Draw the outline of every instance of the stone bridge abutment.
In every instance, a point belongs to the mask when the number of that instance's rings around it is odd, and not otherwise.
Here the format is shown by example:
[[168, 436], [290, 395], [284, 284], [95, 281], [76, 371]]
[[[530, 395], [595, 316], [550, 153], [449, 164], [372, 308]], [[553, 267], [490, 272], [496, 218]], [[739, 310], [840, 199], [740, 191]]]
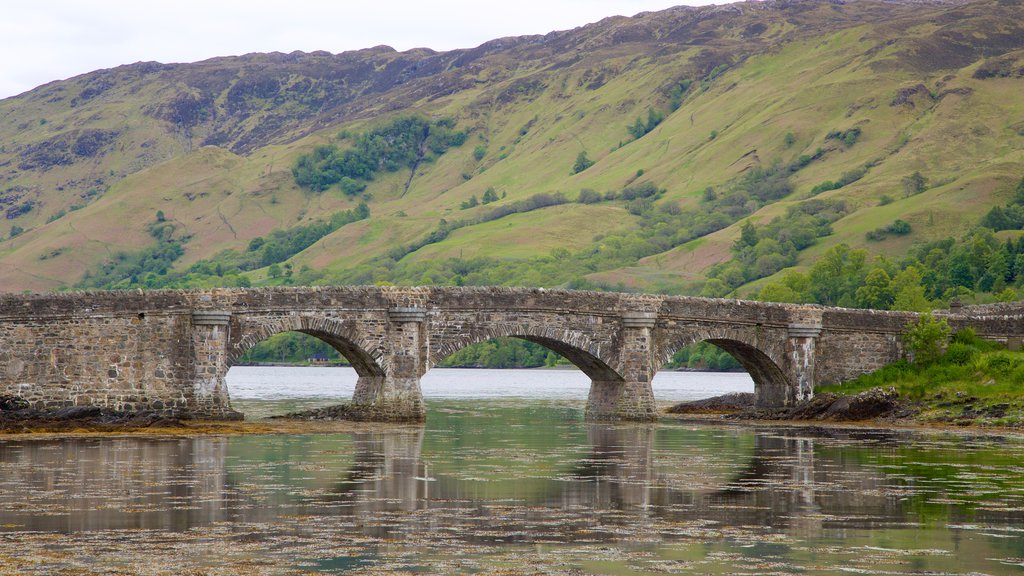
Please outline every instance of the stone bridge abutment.
[[[97, 405], [124, 410], [160, 410], [195, 417], [234, 417], [224, 377], [248, 349], [276, 334], [295, 330], [328, 342], [350, 361], [359, 377], [352, 401], [356, 413], [369, 420], [416, 421], [425, 417], [419, 378], [443, 359], [462, 348], [500, 336], [514, 337], [541, 344], [567, 358], [592, 379], [586, 414], [590, 420], [652, 420], [657, 414], [650, 381], [679, 348], [705, 340], [732, 353], [752, 376], [760, 406], [782, 406], [811, 397], [816, 385], [842, 381], [896, 360], [903, 355], [899, 336], [914, 314], [715, 299], [533, 289], [491, 288], [326, 287], [233, 289], [197, 291], [105, 292], [0, 296], [0, 395], [17, 395], [37, 407]], [[954, 327], [972, 326], [984, 337], [1018, 343], [1024, 335], [1018, 309], [1005, 307], [946, 313]]]

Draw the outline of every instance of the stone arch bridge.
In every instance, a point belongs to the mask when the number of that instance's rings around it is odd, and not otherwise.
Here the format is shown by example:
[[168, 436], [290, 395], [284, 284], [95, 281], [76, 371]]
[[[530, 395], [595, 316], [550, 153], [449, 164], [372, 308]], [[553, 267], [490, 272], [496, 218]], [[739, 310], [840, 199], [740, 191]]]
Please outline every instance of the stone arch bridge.
[[[780, 406], [811, 397], [816, 385], [849, 379], [902, 357], [900, 333], [915, 314], [687, 297], [533, 289], [495, 288], [308, 287], [8, 295], [0, 296], [0, 394], [20, 396], [36, 407], [96, 405], [125, 410], [160, 410], [191, 417], [220, 418], [233, 416], [225, 383], [226, 372], [251, 347], [277, 333], [295, 330], [327, 341], [351, 362], [359, 376], [352, 402], [357, 416], [372, 420], [417, 421], [425, 417], [419, 378], [444, 358], [466, 346], [498, 336], [517, 337], [546, 346], [570, 360], [592, 379], [586, 417], [595, 420], [649, 420], [657, 416], [650, 382], [657, 371], [680, 347], [706, 340], [732, 353], [752, 376], [760, 406]], [[943, 312], [954, 327], [971, 325], [984, 337], [1016, 344], [1022, 335], [1021, 308], [1002, 306]]]

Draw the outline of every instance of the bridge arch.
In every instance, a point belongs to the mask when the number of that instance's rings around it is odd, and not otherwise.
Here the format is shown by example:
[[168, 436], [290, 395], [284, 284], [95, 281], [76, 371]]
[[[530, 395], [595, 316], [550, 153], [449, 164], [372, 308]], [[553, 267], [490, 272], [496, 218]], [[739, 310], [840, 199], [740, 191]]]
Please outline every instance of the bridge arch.
[[581, 331], [561, 328], [528, 326], [521, 324], [507, 324], [501, 323], [484, 326], [472, 332], [443, 340], [442, 344], [431, 350], [427, 361], [426, 370], [430, 369], [449, 356], [468, 346], [501, 337], [517, 338], [543, 346], [563, 356], [593, 380], [608, 382], [622, 382], [624, 378], [603, 359], [601, 346]]
[[290, 315], [272, 318], [248, 319], [241, 321], [239, 336], [230, 347], [227, 357], [226, 367], [230, 368], [250, 349], [274, 335], [285, 332], [298, 332], [320, 339], [331, 346], [347, 359], [360, 377], [385, 377], [385, 371], [377, 357], [368, 351], [376, 349], [351, 324], [330, 318], [304, 315]]
[[755, 393], [758, 399], [784, 397], [791, 384], [783, 368], [785, 355], [785, 334], [776, 338], [764, 337], [759, 329], [713, 328], [706, 330], [679, 334], [668, 339], [660, 348], [657, 358], [659, 367], [668, 363], [676, 352], [684, 347], [704, 341], [708, 342], [724, 350], [734, 357], [749, 374], [755, 385]]

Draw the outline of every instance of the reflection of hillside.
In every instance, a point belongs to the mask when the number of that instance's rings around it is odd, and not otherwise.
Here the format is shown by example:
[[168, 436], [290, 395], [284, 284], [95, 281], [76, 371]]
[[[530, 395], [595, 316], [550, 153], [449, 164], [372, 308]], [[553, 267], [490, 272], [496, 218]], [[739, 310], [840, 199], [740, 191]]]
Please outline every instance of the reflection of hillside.
[[59, 532], [132, 528], [174, 530], [230, 519], [233, 500], [228, 492], [224, 465], [227, 442], [222, 438], [170, 439], [161, 440], [116, 438], [95, 440], [0, 442], [0, 524], [32, 530]]
[[[220, 522], [274, 522], [287, 515], [332, 518], [348, 529], [375, 537], [402, 538], [429, 533], [464, 542], [554, 542], [578, 540], [616, 540], [632, 534], [666, 540], [695, 527], [772, 529], [796, 535], [819, 535], [826, 529], [905, 527], [907, 522], [925, 522], [924, 513], [948, 522], [1018, 526], [1024, 523], [1020, 490], [987, 506], [957, 505], [955, 501], [970, 498], [971, 487], [956, 478], [955, 457], [922, 451], [950, 470], [935, 467], [933, 476], [877, 465], [907, 451], [908, 437], [854, 431], [825, 433], [782, 429], [760, 430], [731, 457], [742, 459], [726, 479], [699, 473], [679, 474], [679, 468], [703, 466], [688, 459], [707, 450], [706, 446], [677, 459], [656, 443], [657, 427], [594, 425], [586, 427], [587, 452], [559, 475], [523, 478], [523, 489], [504, 479], [501, 491], [481, 489], [491, 482], [456, 476], [450, 468], [432, 467], [423, 455], [424, 429], [409, 428], [388, 432], [364, 432], [325, 441], [319, 437], [291, 437], [244, 440], [219, 438], [177, 439], [124, 439], [0, 442], [0, 524], [7, 529], [63, 532], [126, 528], [178, 530]], [[1006, 451], [1005, 470], [1019, 466], [1013, 451]], [[675, 441], [685, 443], [692, 437], [676, 435]], [[984, 451], [971, 458], [988, 458]]]
[[[450, 478], [427, 479], [423, 465], [415, 462], [421, 437], [415, 434], [389, 438], [385, 433], [362, 439], [352, 477], [367, 477], [362, 483], [346, 484], [342, 491], [365, 526], [376, 525], [375, 535], [389, 535], [440, 526], [459, 528], [459, 537], [469, 541], [562, 541], [574, 539], [582, 529], [591, 538], [619, 539], [624, 533], [660, 531], [666, 526], [697, 522], [724, 528], [735, 526], [780, 528], [795, 534], [814, 534], [828, 528], [847, 529], [905, 525], [908, 511], [892, 480], [875, 467], [867, 467], [857, 458], [847, 458], [842, 449], [818, 450], [819, 438], [800, 431], [763, 431], [756, 435], [754, 451], [745, 469], [715, 491], [674, 484], [660, 469], [653, 450], [656, 429], [652, 426], [622, 426], [590, 425], [587, 436], [592, 448], [588, 457], [578, 461], [564, 479], [548, 481], [548, 489], [541, 497], [497, 499], [476, 498], [468, 482]], [[988, 518], [994, 523], [1021, 522], [1024, 513], [979, 510], [972, 514], [973, 519]], [[857, 440], [863, 432], [831, 433], [828, 442]], [[375, 514], [387, 516], [387, 522], [366, 521]], [[395, 517], [395, 512], [415, 510], [416, 514]], [[874, 440], [884, 444], [892, 440], [875, 436]]]

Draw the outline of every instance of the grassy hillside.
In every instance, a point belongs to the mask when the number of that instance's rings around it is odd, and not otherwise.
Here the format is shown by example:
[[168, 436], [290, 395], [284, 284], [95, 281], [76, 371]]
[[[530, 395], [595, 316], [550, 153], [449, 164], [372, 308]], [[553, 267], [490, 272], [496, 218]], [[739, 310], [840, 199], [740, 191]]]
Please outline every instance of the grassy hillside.
[[[337, 55], [323, 53], [250, 55], [179, 65], [140, 63], [57, 82], [0, 102], [0, 204], [9, 227], [0, 227], [1, 290], [45, 290], [74, 285], [112, 261], [163, 241], [179, 242], [184, 254], [155, 275], [183, 273], [199, 261], [224, 262], [223, 250], [240, 252], [273, 231], [310, 225], [365, 202], [371, 217], [347, 224], [279, 263], [287, 272], [272, 275], [268, 266], [202, 278], [201, 282], [311, 282], [498, 283], [617, 287], [666, 292], [700, 292], [712, 267], [729, 260], [743, 221], [764, 225], [810, 197], [844, 201], [845, 213], [796, 257], [796, 266], [808, 267], [841, 242], [896, 258], [916, 244], [966, 233], [991, 207], [1008, 203], [1024, 169], [1024, 9], [1019, 1], [838, 3], [802, 0], [677, 9], [604, 21], [564, 33], [496, 40], [473, 50], [396, 52], [384, 47]], [[410, 167], [377, 172], [359, 195], [347, 194], [336, 186], [319, 192], [298, 186], [291, 170], [319, 144], [351, 150], [360, 135], [410, 114], [453, 121], [467, 141]], [[566, 201], [492, 218], [496, 209], [559, 192]], [[869, 243], [864, 234], [899, 218], [911, 225], [912, 233]], [[777, 187], [759, 198], [750, 175], [774, 169]], [[650, 199], [626, 199], [623, 190], [648, 185], [660, 191]], [[572, 168], [582, 151], [594, 164], [576, 174]], [[924, 183], [908, 196], [906, 180], [916, 172]], [[845, 186], [820, 192], [822, 183], [846, 180]], [[498, 200], [468, 206], [491, 190]], [[578, 203], [582, 189], [600, 200]], [[738, 294], [750, 293], [758, 283], [740, 286]], [[154, 223], [172, 225], [154, 235]]]

